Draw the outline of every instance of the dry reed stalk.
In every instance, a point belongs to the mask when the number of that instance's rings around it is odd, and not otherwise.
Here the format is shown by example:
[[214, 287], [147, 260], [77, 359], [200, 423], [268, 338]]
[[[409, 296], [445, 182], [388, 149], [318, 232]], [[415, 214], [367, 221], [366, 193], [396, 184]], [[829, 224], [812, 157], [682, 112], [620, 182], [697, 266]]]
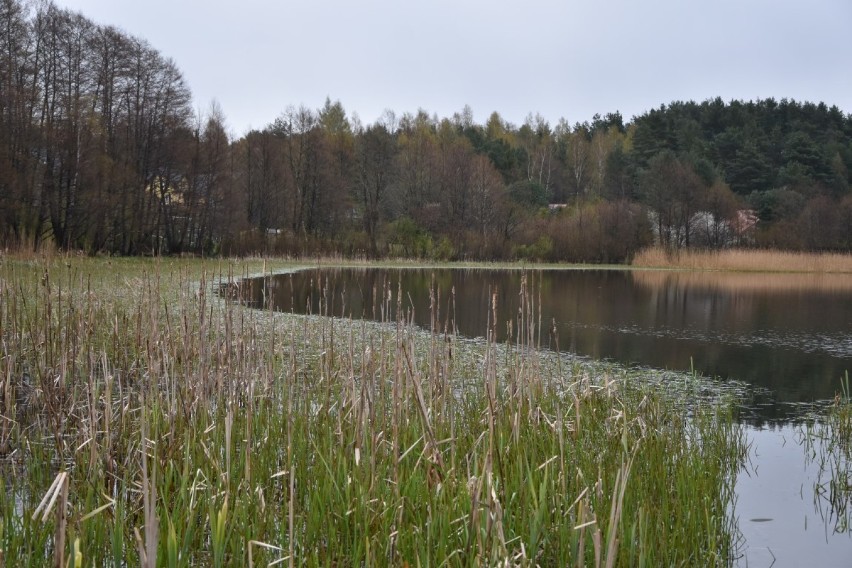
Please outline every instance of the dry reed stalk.
[[[253, 568], [254, 564], [253, 559], [253, 548], [257, 547], [277, 552], [281, 552], [283, 549], [277, 546], [266, 543], [259, 541], [253, 540], [248, 541], [248, 554], [249, 568]], [[279, 558], [279, 563], [281, 560]]]
[[613, 491], [614, 491], [614, 497], [612, 501], [611, 510], [607, 534], [606, 568], [612, 568], [615, 563], [617, 555], [618, 537], [618, 524], [621, 519], [621, 512], [628, 479], [633, 460], [633, 455], [624, 463], [617, 473]]
[[140, 410], [142, 416], [140, 425], [142, 470], [142, 485], [144, 528], [144, 542], [137, 528], [134, 528], [137, 542], [141, 565], [145, 568], [156, 568], [157, 562], [157, 552], [159, 531], [156, 513], [157, 492], [156, 485], [156, 459], [154, 463], [154, 468], [149, 477], [148, 464], [148, 448], [146, 410], [145, 399], [143, 394]]
[[51, 485], [34, 511], [31, 518], [34, 522], [38, 517], [39, 514], [43, 509], [42, 522], [46, 521], [61, 491], [61, 487], [67, 477], [68, 473], [64, 471], [58, 473]]
[[102, 448], [104, 448], [103, 457], [105, 464], [105, 471], [108, 475], [114, 473], [113, 468], [114, 461], [113, 456], [113, 444], [111, 432], [112, 416], [112, 395], [113, 377], [109, 370], [106, 351], [102, 352], [102, 366], [104, 381], [104, 391], [102, 395], [103, 405], [103, 411], [101, 414], [103, 438]]
[[254, 408], [255, 378], [254, 374], [250, 374], [247, 396], [246, 407], [245, 446], [244, 453], [245, 465], [244, 474], [244, 478], [247, 485], [251, 485], [251, 461], [253, 441], [252, 440], [252, 431]]
[[[100, 398], [94, 376], [94, 372], [87, 373], [88, 383], [87, 387], [89, 446], [89, 473], [91, 477], [95, 473], [99, 459], [98, 445], [98, 427], [99, 419], [97, 409], [97, 405]], [[97, 366], [95, 353], [91, 350], [89, 358], [89, 369], [94, 370]]]
[[427, 479], [432, 489], [441, 485], [444, 480], [444, 466], [443, 461], [429, 416], [429, 411], [425, 401], [419, 374], [415, 371], [411, 356], [407, 347], [403, 344], [403, 352], [407, 365], [408, 375], [412, 382], [418, 409], [426, 442], [423, 451], [426, 457], [427, 471]]
[[295, 533], [295, 498], [294, 494], [295, 488], [295, 475], [293, 466], [294, 460], [292, 443], [293, 415], [292, 403], [293, 399], [293, 381], [290, 381], [288, 401], [287, 418], [287, 456], [289, 476], [288, 519], [288, 560], [290, 568], [295, 567], [295, 549], [294, 545]]
[[14, 386], [12, 380], [12, 370], [14, 366], [14, 357], [8, 354], [6, 346], [4, 341], [4, 350], [3, 359], [6, 360], [6, 371], [2, 379], [2, 392], [4, 404], [4, 413], [0, 417], [0, 445], [0, 457], [9, 454], [11, 433], [14, 417], [16, 413], [16, 395]]
[[484, 558], [484, 545], [480, 528], [480, 504], [484, 481], [486, 473], [491, 470], [491, 454], [490, 450], [486, 452], [478, 477], [473, 477], [469, 479], [468, 484], [471, 494], [470, 530], [468, 538], [467, 551], [468, 556], [470, 557], [473, 545], [473, 540], [475, 537], [478, 552], [477, 557], [481, 559]]
[[[391, 393], [392, 399], [391, 421], [392, 439], [392, 453], [393, 459], [392, 468], [394, 496], [398, 501], [400, 497], [399, 469], [401, 460], [400, 434], [400, 427], [402, 407], [402, 395], [401, 391], [402, 385], [400, 380], [394, 380]], [[404, 323], [401, 308], [401, 283], [398, 283], [397, 312], [395, 340], [395, 350], [398, 355], [402, 350], [402, 331]], [[402, 358], [397, 355], [394, 359], [394, 377], [405, 377]]]
[[60, 497], [57, 509], [57, 514], [55, 540], [55, 568], [65, 568], [65, 546], [67, 522], [67, 505], [69, 485], [69, 479], [67, 473], [63, 472], [59, 493]]
[[595, 527], [592, 537], [594, 549], [595, 565], [596, 568], [600, 568], [602, 564], [602, 539], [601, 532], [599, 527]]
[[579, 530], [577, 561], [577, 568], [583, 568], [585, 556], [585, 531], [586, 525], [585, 521], [587, 510], [586, 500], [581, 499], [579, 502], [579, 511], [577, 516], [578, 524], [575, 530]]

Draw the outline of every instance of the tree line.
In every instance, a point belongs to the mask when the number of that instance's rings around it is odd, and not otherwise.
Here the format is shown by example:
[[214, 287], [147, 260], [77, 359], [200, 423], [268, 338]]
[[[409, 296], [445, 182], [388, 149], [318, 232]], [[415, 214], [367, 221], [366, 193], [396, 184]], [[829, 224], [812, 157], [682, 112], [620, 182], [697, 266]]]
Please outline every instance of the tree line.
[[[216, 108], [204, 119], [192, 115], [190, 92], [176, 64], [142, 40], [128, 35], [112, 27], [96, 25], [82, 15], [58, 8], [50, 2], [33, 3], [16, 0], [0, 0], [1, 47], [0, 65], [0, 237], [9, 242], [35, 244], [50, 239], [62, 248], [133, 255], [151, 250], [178, 251], [218, 241], [222, 235], [220, 227], [233, 223], [226, 185], [229, 143], [223, 127], [224, 116]], [[181, 185], [179, 204], [174, 203], [176, 185]]]
[[625, 122], [617, 111], [573, 126], [563, 119], [554, 125], [534, 114], [517, 127], [493, 112], [483, 124], [475, 123], [469, 106], [450, 117], [387, 111], [373, 124], [365, 124], [329, 98], [321, 108], [289, 107], [266, 127], [231, 141], [224, 112], [214, 104], [205, 114], [192, 112], [191, 94], [177, 66], [144, 41], [44, 1], [0, 0], [0, 243], [37, 247], [45, 241], [66, 249], [123, 254], [328, 254], [441, 258], [514, 259], [620, 262], [654, 241], [669, 247], [759, 246], [801, 250], [850, 250], [852, 246], [852, 118], [835, 107], [787, 100], [674, 102]]

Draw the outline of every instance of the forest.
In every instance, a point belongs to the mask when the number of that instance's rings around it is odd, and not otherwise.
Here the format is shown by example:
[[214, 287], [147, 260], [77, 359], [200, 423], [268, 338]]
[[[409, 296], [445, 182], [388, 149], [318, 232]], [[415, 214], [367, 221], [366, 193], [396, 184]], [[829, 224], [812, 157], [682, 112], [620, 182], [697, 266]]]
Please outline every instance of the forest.
[[0, 0], [0, 246], [37, 248], [45, 244], [92, 254], [269, 254], [498, 260], [509, 259], [613, 263], [628, 261], [635, 252], [655, 242], [670, 248], [752, 247], [816, 251], [852, 251], [852, 117], [832, 105], [784, 99], [673, 101], [627, 121], [615, 111], [573, 125], [562, 119], [555, 124], [531, 113], [521, 126], [509, 123], [495, 111], [480, 125], [468, 106], [449, 117], [387, 110], [375, 123], [365, 124], [330, 97], [320, 109], [288, 106], [265, 127], [233, 140], [228, 136], [226, 113], [213, 102], [205, 113], [193, 111], [192, 94], [177, 64], [143, 40], [47, 2]]

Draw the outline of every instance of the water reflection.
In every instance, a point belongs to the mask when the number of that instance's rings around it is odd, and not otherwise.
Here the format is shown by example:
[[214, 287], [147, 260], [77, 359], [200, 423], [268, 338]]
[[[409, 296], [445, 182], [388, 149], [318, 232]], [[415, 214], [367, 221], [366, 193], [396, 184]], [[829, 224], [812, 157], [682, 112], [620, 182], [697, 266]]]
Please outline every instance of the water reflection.
[[852, 277], [835, 275], [706, 273], [645, 271], [553, 270], [523, 272], [518, 270], [346, 269], [307, 271], [249, 282], [242, 295], [256, 305], [269, 305], [278, 310], [394, 320], [398, 302], [421, 326], [442, 328], [455, 324], [461, 335], [486, 336], [492, 296], [496, 297], [499, 339], [518, 334], [521, 285], [525, 281], [536, 319], [541, 322], [540, 344], [592, 357], [671, 370], [695, 370], [706, 375], [745, 381], [758, 387], [751, 421], [785, 419], [798, 404], [833, 397], [843, 373], [852, 367]]
[[754, 568], [793, 566], [849, 566], [852, 561], [852, 537], [845, 523], [848, 519], [839, 519], [837, 508], [825, 500], [822, 490], [825, 472], [813, 457], [824, 451], [819, 442], [809, 446], [805, 442], [800, 426], [788, 425], [774, 428], [748, 428], [747, 434], [751, 447], [751, 466], [739, 474], [736, 483], [737, 502], [735, 508], [743, 538], [743, 544], [738, 565]]

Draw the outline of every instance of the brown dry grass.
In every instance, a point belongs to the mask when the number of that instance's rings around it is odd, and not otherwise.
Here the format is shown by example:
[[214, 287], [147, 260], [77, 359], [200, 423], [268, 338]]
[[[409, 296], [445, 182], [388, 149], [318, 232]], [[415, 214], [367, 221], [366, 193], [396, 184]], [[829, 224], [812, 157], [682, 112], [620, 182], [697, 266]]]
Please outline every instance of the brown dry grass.
[[826, 273], [852, 273], [852, 254], [828, 253], [813, 253], [767, 250], [733, 249], [718, 251], [685, 250], [669, 251], [655, 246], [638, 253], [631, 264], [635, 267], [704, 270], [713, 270], [759, 272], [803, 272]]

